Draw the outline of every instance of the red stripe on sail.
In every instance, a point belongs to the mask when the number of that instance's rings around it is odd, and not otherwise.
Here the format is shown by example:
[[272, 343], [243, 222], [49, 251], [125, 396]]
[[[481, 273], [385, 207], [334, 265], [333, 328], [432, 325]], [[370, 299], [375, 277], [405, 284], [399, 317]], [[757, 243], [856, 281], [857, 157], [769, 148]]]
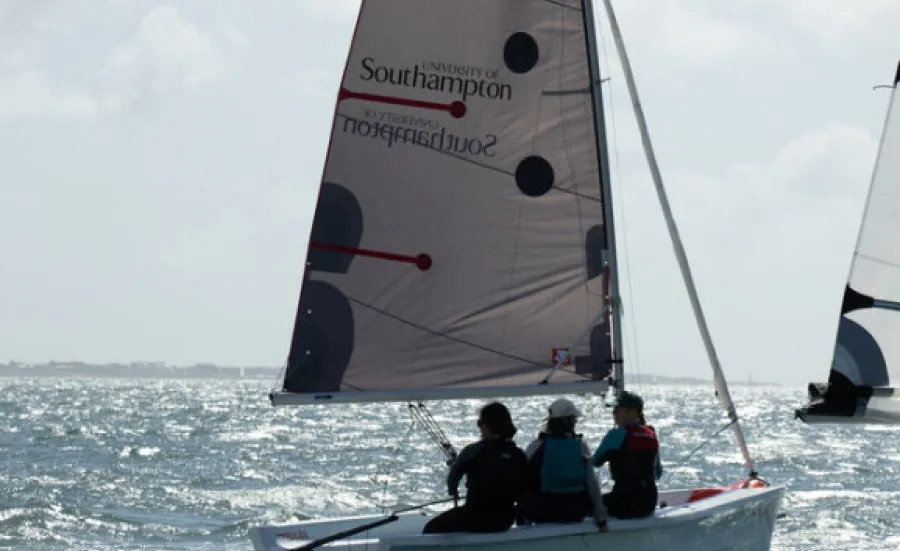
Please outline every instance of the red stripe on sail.
[[432, 265], [432, 259], [429, 254], [423, 253], [413, 256], [386, 252], [325, 243], [317, 242], [310, 242], [310, 248], [334, 252], [357, 255], [397, 262], [413, 264], [421, 271], [426, 271], [430, 269]]
[[431, 102], [393, 96], [387, 96], [358, 92], [354, 92], [342, 87], [339, 92], [338, 98], [340, 102], [347, 99], [354, 99], [396, 105], [448, 112], [454, 118], [462, 118], [466, 113], [466, 107], [464, 103], [460, 101], [455, 101], [451, 103], [445, 103]]

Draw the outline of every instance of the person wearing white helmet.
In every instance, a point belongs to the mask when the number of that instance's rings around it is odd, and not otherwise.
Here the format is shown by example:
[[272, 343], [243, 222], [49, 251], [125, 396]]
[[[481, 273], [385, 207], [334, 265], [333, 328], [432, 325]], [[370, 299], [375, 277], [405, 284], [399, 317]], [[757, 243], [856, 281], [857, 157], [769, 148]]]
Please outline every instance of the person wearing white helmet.
[[602, 501], [600, 488], [593, 468], [589, 466], [590, 451], [580, 434], [575, 433], [575, 426], [581, 413], [569, 399], [559, 398], [550, 405], [544, 429], [525, 451], [528, 460], [528, 482], [522, 509], [523, 520], [538, 523], [567, 523], [581, 522], [592, 515], [600, 531], [607, 531], [607, 513]]

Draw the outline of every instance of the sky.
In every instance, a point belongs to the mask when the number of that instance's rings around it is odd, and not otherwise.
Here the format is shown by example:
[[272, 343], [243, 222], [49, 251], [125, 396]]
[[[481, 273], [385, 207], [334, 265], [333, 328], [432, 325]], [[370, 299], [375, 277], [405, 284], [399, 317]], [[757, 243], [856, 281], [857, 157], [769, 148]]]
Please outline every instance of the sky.
[[[282, 365], [287, 354], [306, 244], [338, 86], [360, 0], [196, 0], [170, 3], [142, 0], [0, 0], [0, 316], [0, 359], [33, 362], [73, 359], [96, 363], [143, 360], [173, 364]], [[872, 86], [889, 83], [900, 55], [900, 3], [895, 0], [631, 0], [615, 4], [662, 172], [727, 378], [800, 385], [827, 377], [841, 298], [889, 96]], [[604, 16], [598, 18], [602, 68], [609, 77], [606, 95], [625, 306], [626, 370], [709, 378], [709, 369], [649, 177], [621, 73]]]

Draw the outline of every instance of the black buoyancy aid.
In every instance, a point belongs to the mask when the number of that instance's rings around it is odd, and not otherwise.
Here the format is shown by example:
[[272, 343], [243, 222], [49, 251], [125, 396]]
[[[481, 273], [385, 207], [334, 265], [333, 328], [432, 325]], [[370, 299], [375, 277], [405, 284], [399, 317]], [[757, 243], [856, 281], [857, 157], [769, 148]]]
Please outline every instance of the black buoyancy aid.
[[620, 491], [625, 490], [634, 491], [656, 489], [656, 459], [659, 452], [659, 444], [655, 432], [648, 427], [639, 425], [626, 426], [627, 435], [618, 453], [611, 457], [609, 464], [611, 476], [615, 482], [616, 490]]
[[512, 507], [524, 489], [526, 462], [525, 455], [512, 440], [490, 440], [484, 442], [477, 456], [472, 459], [472, 463], [466, 475], [466, 484], [467, 488], [466, 507], [484, 509]]

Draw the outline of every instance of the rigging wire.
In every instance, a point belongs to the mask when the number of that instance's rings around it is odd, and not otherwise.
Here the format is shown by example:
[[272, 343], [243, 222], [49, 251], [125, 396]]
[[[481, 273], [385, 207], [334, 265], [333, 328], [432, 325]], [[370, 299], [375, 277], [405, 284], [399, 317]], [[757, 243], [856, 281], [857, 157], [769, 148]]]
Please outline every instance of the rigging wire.
[[423, 402], [411, 402], [406, 406], [410, 416], [410, 424], [402, 439], [392, 449], [386, 468], [376, 473], [373, 477], [373, 484], [378, 484], [379, 478], [384, 477], [379, 506], [383, 513], [387, 509], [386, 502], [388, 485], [395, 471], [397, 457], [400, 450], [405, 447], [416, 425], [421, 425], [429, 437], [437, 444], [445, 458], [446, 465], [451, 465], [458, 455], [456, 450], [443, 430]]
[[279, 381], [283, 382], [287, 372], [288, 365], [288, 361], [286, 359], [281, 368], [278, 372], [271, 388], [271, 392], [275, 392], [279, 390], [278, 385], [279, 385]]
[[387, 495], [388, 486], [396, 465], [396, 461], [399, 450], [404, 447], [415, 427], [416, 423], [415, 419], [411, 417], [409, 426], [403, 437], [394, 447], [390, 454], [387, 467], [384, 472], [378, 471], [373, 477], [373, 484], [378, 484], [379, 477], [384, 477], [384, 482], [382, 488], [379, 507], [383, 513], [387, 508], [385, 502]]
[[664, 474], [668, 474], [671, 473], [673, 468], [677, 468], [683, 466], [688, 459], [689, 459], [698, 451], [711, 441], [730, 428], [738, 421], [736, 419], [730, 421], [718, 429], [701, 442], [701, 443], [679, 459], [676, 463], [668, 468]]
[[[681, 467], [697, 452], [714, 439], [719, 436], [741, 420], [746, 424], [756, 420], [763, 415], [761, 413], [751, 418], [747, 418], [733, 419], [721, 427], [704, 439], [701, 443], [685, 454], [673, 464], [667, 467], [663, 475], [666, 476], [672, 472], [672, 470]], [[762, 481], [767, 484], [756, 472], [752, 472], [750, 478]]]
[[457, 452], [441, 427], [427, 408], [423, 402], [411, 402], [407, 405], [414, 422], [421, 424], [425, 431], [440, 448], [445, 457], [446, 463], [449, 466], [454, 462], [457, 456]]

